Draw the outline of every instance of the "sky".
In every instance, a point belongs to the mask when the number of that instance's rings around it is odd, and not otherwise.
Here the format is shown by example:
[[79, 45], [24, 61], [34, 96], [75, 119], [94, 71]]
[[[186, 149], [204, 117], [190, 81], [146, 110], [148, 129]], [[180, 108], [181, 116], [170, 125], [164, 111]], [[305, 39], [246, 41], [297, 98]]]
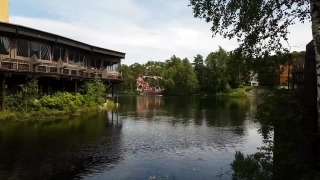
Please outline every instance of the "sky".
[[[201, 55], [205, 58], [209, 53], [218, 50], [219, 45], [228, 51], [234, 50], [238, 45], [237, 41], [233, 39], [230, 40], [217, 36], [213, 38], [210, 29], [211, 25], [202, 20], [193, 17], [192, 8], [188, 6], [190, 0], [79, 0], [9, 0], [9, 22], [45, 31], [86, 43], [96, 46], [117, 51], [126, 53], [126, 57], [121, 63], [130, 65], [136, 62], [142, 64], [148, 61], [164, 61], [175, 55], [180, 58], [188, 58], [191, 63], [197, 54]], [[311, 24], [308, 22], [304, 24], [297, 23], [290, 28], [289, 43], [291, 47], [291, 51], [301, 51], [305, 50], [305, 45], [312, 39], [311, 28]]]

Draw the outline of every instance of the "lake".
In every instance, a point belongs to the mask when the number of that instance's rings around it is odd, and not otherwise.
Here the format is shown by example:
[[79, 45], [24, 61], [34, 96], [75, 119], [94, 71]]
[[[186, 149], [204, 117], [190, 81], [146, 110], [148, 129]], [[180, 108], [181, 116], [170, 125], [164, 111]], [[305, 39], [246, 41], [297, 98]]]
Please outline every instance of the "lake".
[[246, 154], [257, 152], [257, 147], [262, 147], [262, 136], [257, 132], [261, 125], [252, 121], [256, 110], [256, 100], [248, 98], [197, 97], [133, 96], [122, 95], [114, 99], [119, 102], [118, 110], [106, 112], [93, 112], [74, 117], [47, 122], [41, 121], [11, 122], [0, 122], [0, 179], [88, 179], [92, 180], [111, 179], [231, 179], [230, 163], [234, 160], [235, 151], [241, 151]]

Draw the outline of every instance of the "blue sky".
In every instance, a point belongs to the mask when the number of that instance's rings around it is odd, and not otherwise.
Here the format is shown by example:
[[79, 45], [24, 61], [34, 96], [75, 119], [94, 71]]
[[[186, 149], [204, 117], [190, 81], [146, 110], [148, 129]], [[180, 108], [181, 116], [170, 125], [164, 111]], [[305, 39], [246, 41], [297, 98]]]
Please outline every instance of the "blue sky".
[[[168, 59], [173, 55], [183, 58], [187, 58], [192, 62], [197, 53], [205, 57], [211, 52], [216, 51], [219, 45], [228, 50], [234, 50], [238, 45], [235, 40], [229, 40], [218, 37], [212, 38], [212, 34], [210, 31], [210, 25], [199, 19], [194, 19], [191, 7], [188, 7], [189, 0], [80, 0], [16, 0], [9, 0], [10, 8], [10, 23], [18, 24], [42, 30], [70, 38], [97, 46], [126, 53], [126, 58], [122, 61], [124, 64], [145, 63], [150, 60], [157, 61], [163, 61]], [[304, 24], [298, 23], [290, 28], [289, 42], [292, 50], [300, 51], [304, 50], [305, 46], [312, 38], [310, 23]]]

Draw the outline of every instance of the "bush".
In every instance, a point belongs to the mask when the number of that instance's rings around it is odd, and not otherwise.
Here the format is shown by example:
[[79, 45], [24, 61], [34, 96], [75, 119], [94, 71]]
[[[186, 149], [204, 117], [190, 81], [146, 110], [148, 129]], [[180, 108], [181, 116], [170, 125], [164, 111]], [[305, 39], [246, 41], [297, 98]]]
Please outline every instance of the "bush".
[[19, 111], [25, 109], [23, 110], [27, 110], [32, 109], [33, 102], [38, 96], [38, 82], [36, 79], [32, 79], [24, 84], [20, 85], [20, 90], [18, 93], [10, 95], [6, 99], [9, 110], [10, 109], [18, 110]]
[[43, 96], [40, 100], [34, 102], [34, 104], [38, 109], [45, 108], [49, 109], [66, 110], [74, 110], [83, 106], [85, 97], [78, 93], [75, 95], [72, 94], [67, 92], [58, 92], [53, 95], [47, 95]]
[[85, 106], [90, 107], [100, 105], [105, 101], [106, 88], [102, 81], [98, 80], [96, 80], [92, 82], [87, 82], [81, 87], [80, 91], [81, 93], [84, 97]]
[[262, 179], [266, 180], [270, 179], [271, 180], [273, 176], [273, 172], [272, 157], [269, 150], [268, 153], [264, 152], [259, 152], [252, 155], [248, 155], [245, 157], [242, 153], [237, 151], [235, 155], [235, 159], [231, 165], [233, 171], [234, 171], [232, 175], [232, 179], [236, 180], [241, 179]]
[[74, 94], [67, 92], [58, 92], [52, 95], [45, 95], [39, 98], [38, 89], [38, 83], [36, 79], [33, 79], [24, 84], [20, 85], [20, 89], [18, 93], [10, 95], [7, 97], [6, 101], [8, 109], [0, 113], [0, 120], [11, 120], [30, 119], [39, 118], [58, 115], [71, 113], [75, 115], [75, 111], [79, 112], [90, 109], [97, 108], [108, 110], [114, 108], [115, 104], [110, 101], [105, 102], [105, 98], [106, 88], [102, 81], [98, 80], [91, 82], [87, 82], [82, 86], [80, 90], [81, 94], [79, 93]]

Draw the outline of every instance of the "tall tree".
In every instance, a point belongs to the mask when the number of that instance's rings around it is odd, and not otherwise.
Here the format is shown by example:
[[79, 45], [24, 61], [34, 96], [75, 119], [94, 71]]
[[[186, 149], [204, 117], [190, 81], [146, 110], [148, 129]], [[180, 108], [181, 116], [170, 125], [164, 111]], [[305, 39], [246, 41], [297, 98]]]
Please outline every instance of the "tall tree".
[[228, 58], [229, 58], [228, 54], [223, 48], [219, 46], [219, 50], [215, 51], [217, 52], [212, 52], [207, 56], [206, 60], [206, 64], [210, 73], [208, 74], [209, 80], [209, 81], [213, 81], [211, 83], [212, 86], [208, 89], [213, 88], [215, 88], [210, 90], [214, 90], [212, 91], [217, 92], [224, 91], [227, 87], [227, 80], [226, 76], [227, 74], [226, 69], [227, 71], [227, 66]]
[[250, 70], [253, 70], [249, 68], [250, 62], [250, 61], [243, 56], [239, 50], [234, 50], [229, 53], [229, 57], [227, 63], [227, 72], [228, 84], [229, 84], [231, 88], [236, 88], [243, 84], [247, 82], [249, 82], [249, 78]]
[[205, 73], [205, 67], [204, 63], [203, 56], [202, 57], [199, 53], [194, 59], [193, 66], [194, 66], [194, 70], [196, 74], [199, 84], [199, 89], [201, 93], [202, 91], [203, 93], [204, 89], [206, 83], [205, 80], [205, 76], [204, 71]]
[[162, 74], [163, 77], [165, 82], [165, 93], [169, 94], [184, 95], [195, 93], [195, 92], [198, 87], [198, 81], [195, 73], [190, 62], [186, 58], [182, 60], [176, 56], [172, 56], [169, 60], [166, 61], [166, 67]]
[[121, 84], [120, 89], [121, 92], [134, 92], [136, 87], [135, 86], [135, 81], [136, 77], [135, 77], [131, 74], [133, 73], [130, 67], [131, 66], [126, 65], [122, 65], [121, 69], [122, 75], [122, 77], [124, 81], [125, 82]]
[[320, 0], [190, 0], [190, 5], [193, 9], [195, 18], [204, 18], [208, 23], [212, 23], [211, 29], [214, 35], [218, 34], [222, 35], [226, 38], [237, 38], [242, 49], [249, 54], [260, 55], [267, 53], [283, 50], [282, 42], [287, 41], [288, 29], [290, 25], [294, 24], [296, 20], [303, 22], [311, 18], [312, 26], [313, 41], [315, 49], [317, 78], [317, 98], [318, 120], [319, 122], [320, 112], [320, 30]]

